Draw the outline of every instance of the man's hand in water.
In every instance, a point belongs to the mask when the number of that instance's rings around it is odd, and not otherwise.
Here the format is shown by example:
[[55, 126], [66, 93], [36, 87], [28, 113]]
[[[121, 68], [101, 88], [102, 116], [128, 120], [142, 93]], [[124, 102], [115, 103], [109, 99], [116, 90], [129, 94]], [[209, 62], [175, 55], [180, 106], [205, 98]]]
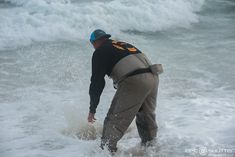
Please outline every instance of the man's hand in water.
[[88, 118], [88, 122], [93, 123], [95, 122], [96, 118], [95, 119], [95, 114], [93, 113], [89, 113]]

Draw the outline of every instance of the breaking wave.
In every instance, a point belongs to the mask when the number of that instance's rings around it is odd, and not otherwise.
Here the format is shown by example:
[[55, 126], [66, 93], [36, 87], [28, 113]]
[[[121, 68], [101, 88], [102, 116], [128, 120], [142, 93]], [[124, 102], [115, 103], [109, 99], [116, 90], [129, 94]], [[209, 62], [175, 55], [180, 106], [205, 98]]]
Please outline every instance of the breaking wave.
[[151, 0], [146, 1], [140, 0], [124, 0], [102, 1], [88, 1], [50, 0], [5, 0], [3, 3], [11, 5], [13, 7], [0, 7], [0, 50], [7, 49], [13, 49], [19, 46], [29, 45], [34, 42], [52, 41], [65, 40], [69, 41], [88, 40], [90, 32], [97, 28], [101, 28], [115, 35], [121, 35], [126, 31], [153, 32], [177, 28], [181, 27], [186, 28], [199, 21], [197, 13], [201, 8], [205, 0], [173, 0], [175, 1]]

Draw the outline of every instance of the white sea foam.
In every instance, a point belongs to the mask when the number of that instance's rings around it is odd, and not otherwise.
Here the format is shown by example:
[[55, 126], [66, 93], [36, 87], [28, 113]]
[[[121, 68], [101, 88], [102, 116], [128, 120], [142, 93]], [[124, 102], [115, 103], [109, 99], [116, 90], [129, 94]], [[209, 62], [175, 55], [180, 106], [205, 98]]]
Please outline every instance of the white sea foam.
[[78, 139], [89, 140], [94, 140], [101, 136], [102, 129], [102, 125], [98, 122], [94, 123], [95, 124], [88, 123], [86, 117], [88, 116], [84, 112], [80, 110], [76, 107], [74, 106], [70, 106], [66, 105], [64, 109], [65, 117], [67, 121], [68, 127], [63, 130], [62, 131], [63, 134], [78, 138]]
[[[30, 44], [35, 41], [56, 41], [54, 42], [41, 42], [14, 50], [8, 50], [0, 51], [0, 121], [1, 131], [0, 140], [0, 157], [65, 157], [69, 156], [90, 157], [110, 157], [108, 151], [102, 151], [99, 146], [103, 121], [107, 113], [115, 91], [112, 86], [112, 81], [107, 79], [105, 88], [102, 94], [96, 115], [97, 120], [95, 124], [91, 125], [87, 123], [87, 116], [89, 109], [89, 92], [92, 46], [86, 41], [89, 36], [90, 31], [97, 27], [103, 28], [123, 39], [127, 35], [122, 30], [133, 30], [147, 32], [144, 36], [133, 37], [128, 37], [128, 42], [131, 42], [146, 53], [154, 63], [162, 63], [165, 71], [160, 77], [156, 116], [159, 128], [156, 146], [150, 148], [144, 156], [165, 156], [169, 157], [198, 156], [199, 146], [215, 150], [226, 148], [230, 145], [234, 151], [234, 133], [235, 129], [234, 122], [235, 109], [234, 104], [235, 100], [234, 63], [234, 42], [233, 33], [234, 19], [230, 19], [222, 13], [218, 16], [204, 9], [200, 17], [195, 13], [200, 10], [203, 1], [191, 0], [161, 0], [143, 2], [139, 0], [133, 1], [106, 1], [85, 0], [79, 1], [51, 0], [7, 0], [12, 4], [7, 4], [8, 8], [2, 8], [2, 3], [0, 11], [1, 49], [8, 48]], [[131, 126], [129, 132], [118, 142], [119, 156], [133, 156], [134, 152], [128, 155], [124, 153], [134, 150], [139, 150], [139, 144], [140, 140], [136, 126]], [[179, 29], [175, 31], [167, 31], [179, 27], [187, 27], [199, 18], [203, 20], [189, 30]], [[219, 0], [210, 0], [209, 6], [224, 4]], [[215, 154], [223, 156], [234, 156], [234, 154]], [[124, 12], [130, 9], [134, 9], [126, 16]], [[153, 34], [149, 36], [149, 31], [161, 31]], [[77, 40], [78, 42], [64, 42], [64, 40]], [[187, 10], [187, 15], [183, 14], [183, 10]], [[155, 19], [150, 22], [149, 17]], [[187, 17], [193, 17], [190, 21]]]
[[101, 28], [113, 34], [119, 34], [123, 31], [132, 30], [142, 32], [152, 32], [170, 29], [171, 28], [184, 27], [188, 27], [193, 23], [198, 22], [198, 17], [196, 13], [200, 9], [203, 4], [204, 0], [177, 0], [173, 1], [153, 0], [146, 1], [140, 0], [125, 0], [103, 1], [99, 2], [95, 1], [87, 3], [74, 3], [67, 0], [4, 0], [16, 6], [11, 8], [0, 8], [0, 49], [14, 48], [18, 46], [27, 45], [35, 41], [45, 41], [72, 40], [83, 39], [88, 40], [91, 31], [97, 28]]

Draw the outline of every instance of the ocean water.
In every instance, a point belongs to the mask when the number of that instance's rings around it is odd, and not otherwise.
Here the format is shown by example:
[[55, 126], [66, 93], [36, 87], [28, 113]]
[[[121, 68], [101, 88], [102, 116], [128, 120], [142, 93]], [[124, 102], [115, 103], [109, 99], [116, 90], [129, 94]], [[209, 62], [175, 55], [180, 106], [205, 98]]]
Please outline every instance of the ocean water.
[[[107, 150], [102, 151], [99, 147], [102, 124], [115, 91], [112, 86], [112, 81], [106, 77], [106, 86], [96, 113], [97, 120], [94, 125], [87, 124], [87, 117], [89, 105], [89, 97], [88, 92], [91, 73], [91, 58], [93, 49], [89, 42], [89, 35], [95, 28], [100, 28], [113, 35], [113, 39], [123, 40], [132, 43], [148, 55], [152, 62], [164, 64], [164, 73], [160, 77], [159, 93], [156, 114], [159, 127], [158, 136], [155, 146], [148, 148], [142, 156], [149, 157], [215, 156], [230, 157], [235, 157], [235, 33], [235, 0], [229, 0], [109, 0], [8, 0], [0, 0], [0, 138], [0, 157], [106, 157], [110, 156]], [[118, 144], [119, 149], [118, 156], [141, 156], [128, 150], [133, 147], [137, 149], [140, 141], [135, 124], [132, 124], [126, 134]]]

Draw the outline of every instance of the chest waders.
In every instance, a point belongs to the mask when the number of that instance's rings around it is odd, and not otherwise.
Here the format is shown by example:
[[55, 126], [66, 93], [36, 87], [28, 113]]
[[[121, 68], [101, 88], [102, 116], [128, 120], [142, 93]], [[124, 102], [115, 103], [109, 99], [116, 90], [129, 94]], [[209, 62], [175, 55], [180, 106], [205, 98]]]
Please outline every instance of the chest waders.
[[155, 119], [155, 112], [159, 79], [157, 75], [163, 72], [161, 65], [156, 64], [152, 65], [151, 63], [143, 53], [139, 53], [137, 54], [133, 54], [123, 58], [115, 65], [110, 76], [113, 80], [116, 85], [117, 90], [113, 98], [110, 108], [104, 121], [104, 126], [101, 141], [101, 149], [106, 145], [111, 152], [115, 152], [117, 149], [117, 143], [122, 137], [129, 126], [136, 116], [136, 123], [139, 135], [143, 144], [154, 139], [157, 133], [157, 125]]

